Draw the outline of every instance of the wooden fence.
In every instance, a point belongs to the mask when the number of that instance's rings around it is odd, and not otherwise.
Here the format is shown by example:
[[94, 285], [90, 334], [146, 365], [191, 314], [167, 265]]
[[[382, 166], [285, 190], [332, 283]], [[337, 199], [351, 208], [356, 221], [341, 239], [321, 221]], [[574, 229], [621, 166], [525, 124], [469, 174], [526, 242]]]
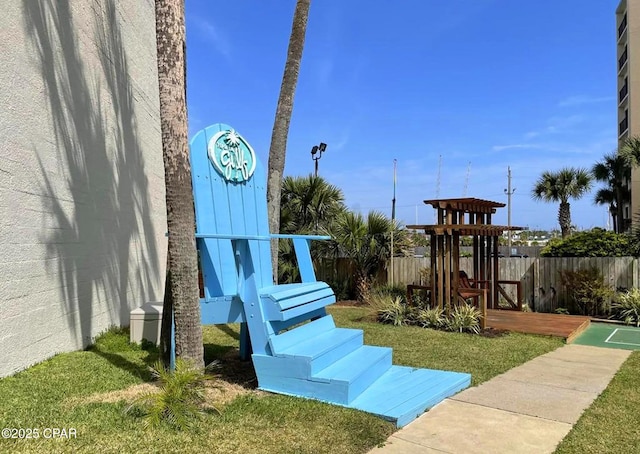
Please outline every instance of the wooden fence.
[[[566, 288], [561, 284], [560, 271], [586, 269], [592, 267], [596, 267], [604, 277], [605, 283], [614, 289], [626, 289], [638, 286], [640, 278], [639, 274], [638, 259], [631, 257], [607, 257], [603, 258], [499, 258], [499, 280], [517, 280], [521, 282], [524, 303], [528, 304], [531, 309], [541, 312], [550, 312], [559, 307], [566, 307], [567, 299]], [[420, 283], [420, 270], [431, 265], [429, 257], [396, 257], [394, 261], [394, 271], [393, 276], [388, 275], [388, 282], [403, 285]], [[460, 269], [465, 271], [472, 277], [473, 269], [471, 258], [460, 258]], [[512, 298], [515, 297], [515, 286], [511, 285], [504, 288]], [[389, 265], [386, 272], [390, 273]]]

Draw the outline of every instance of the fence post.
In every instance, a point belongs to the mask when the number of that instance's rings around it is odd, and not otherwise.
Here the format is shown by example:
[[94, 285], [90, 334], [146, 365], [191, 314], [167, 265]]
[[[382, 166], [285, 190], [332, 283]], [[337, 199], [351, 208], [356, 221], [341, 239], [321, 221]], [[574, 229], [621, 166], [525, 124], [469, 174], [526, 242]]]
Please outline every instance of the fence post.
[[533, 268], [533, 274], [532, 278], [533, 292], [534, 298], [533, 298], [531, 310], [535, 310], [538, 308], [538, 304], [540, 300], [539, 290], [540, 286], [540, 280], [539, 276], [540, 270], [540, 258], [536, 257], [534, 261]]

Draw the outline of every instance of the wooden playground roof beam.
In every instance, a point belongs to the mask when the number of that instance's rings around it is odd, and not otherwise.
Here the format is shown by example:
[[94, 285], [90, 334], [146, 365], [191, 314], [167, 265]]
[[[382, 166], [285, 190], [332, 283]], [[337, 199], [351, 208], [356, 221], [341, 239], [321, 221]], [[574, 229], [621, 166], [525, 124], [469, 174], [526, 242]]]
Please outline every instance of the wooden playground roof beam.
[[483, 224], [445, 224], [441, 225], [407, 225], [408, 229], [422, 230], [427, 234], [439, 236], [442, 235], [450, 235], [454, 232], [464, 236], [482, 235], [485, 236], [500, 236], [503, 232], [511, 230], [512, 231], [527, 230], [527, 227], [493, 225]]
[[430, 205], [434, 208], [447, 209], [472, 213], [495, 213], [496, 208], [501, 208], [507, 206], [503, 203], [495, 202], [487, 200], [474, 198], [455, 198], [451, 199], [438, 199], [424, 200], [425, 204]]

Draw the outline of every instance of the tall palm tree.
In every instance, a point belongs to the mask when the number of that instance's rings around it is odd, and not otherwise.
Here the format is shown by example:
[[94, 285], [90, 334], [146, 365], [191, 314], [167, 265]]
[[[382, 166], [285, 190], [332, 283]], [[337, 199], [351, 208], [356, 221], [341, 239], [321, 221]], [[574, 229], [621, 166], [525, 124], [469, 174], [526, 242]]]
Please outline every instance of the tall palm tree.
[[594, 199], [595, 203], [601, 205], [609, 205], [614, 222], [614, 231], [618, 233], [624, 230], [623, 204], [629, 200], [629, 192], [627, 188], [627, 182], [631, 177], [631, 167], [629, 164], [629, 159], [619, 153], [613, 152], [605, 155], [602, 161], [597, 162], [592, 168], [591, 172], [596, 181], [604, 182], [607, 186], [598, 190]]
[[558, 219], [562, 233], [562, 237], [565, 238], [570, 235], [571, 221], [570, 206], [569, 199], [578, 199], [585, 195], [591, 188], [592, 181], [590, 174], [586, 169], [569, 167], [556, 172], [544, 171], [535, 184], [532, 193], [532, 197], [536, 200], [541, 200], [547, 202], [559, 202]]
[[[597, 205], [609, 205], [609, 213], [612, 218], [613, 222], [613, 228], [614, 232], [619, 232], [624, 228], [618, 226], [623, 225], [618, 223], [618, 210], [616, 200], [616, 195], [614, 191], [607, 187], [598, 189], [594, 197], [594, 203]], [[625, 192], [629, 192], [628, 190]]]
[[[296, 88], [304, 46], [310, 4], [310, 0], [297, 0], [289, 42], [288, 51], [273, 128], [269, 153], [267, 191], [267, 201], [270, 232], [277, 234], [280, 230], [280, 197], [283, 174], [285, 165], [286, 147]], [[278, 256], [278, 240], [273, 239], [271, 245], [274, 276], [277, 276]]]
[[168, 338], [166, 321], [172, 313], [174, 318], [176, 355], [192, 362], [196, 367], [203, 368], [203, 346], [199, 297], [197, 257], [195, 243], [195, 219], [189, 158], [185, 82], [185, 39], [184, 0], [156, 0], [155, 6], [161, 127], [165, 173], [168, 239], [168, 270], [163, 315], [168, 316], [163, 320], [164, 340]]

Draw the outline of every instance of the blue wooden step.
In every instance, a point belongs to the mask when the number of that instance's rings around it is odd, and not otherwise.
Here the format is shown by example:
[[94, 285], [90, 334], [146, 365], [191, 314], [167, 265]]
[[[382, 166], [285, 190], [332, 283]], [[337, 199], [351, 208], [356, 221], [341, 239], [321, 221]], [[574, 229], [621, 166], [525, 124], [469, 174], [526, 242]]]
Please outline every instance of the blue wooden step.
[[341, 404], [349, 404], [392, 366], [392, 348], [363, 345], [311, 377], [311, 380], [333, 384], [333, 395], [327, 400]]
[[432, 407], [446, 398], [469, 386], [471, 379], [470, 374], [426, 369], [419, 369], [402, 366], [393, 366], [347, 406], [378, 415], [383, 418], [396, 423], [397, 427], [402, 427], [421, 415], [424, 411]]
[[309, 373], [313, 375], [363, 345], [363, 330], [342, 328], [333, 328], [318, 335], [291, 346], [273, 355], [282, 358], [291, 358], [309, 365]]
[[284, 350], [330, 330], [336, 328], [332, 315], [327, 315], [315, 320], [276, 335], [270, 336], [269, 341], [272, 353], [276, 355], [280, 353]]

